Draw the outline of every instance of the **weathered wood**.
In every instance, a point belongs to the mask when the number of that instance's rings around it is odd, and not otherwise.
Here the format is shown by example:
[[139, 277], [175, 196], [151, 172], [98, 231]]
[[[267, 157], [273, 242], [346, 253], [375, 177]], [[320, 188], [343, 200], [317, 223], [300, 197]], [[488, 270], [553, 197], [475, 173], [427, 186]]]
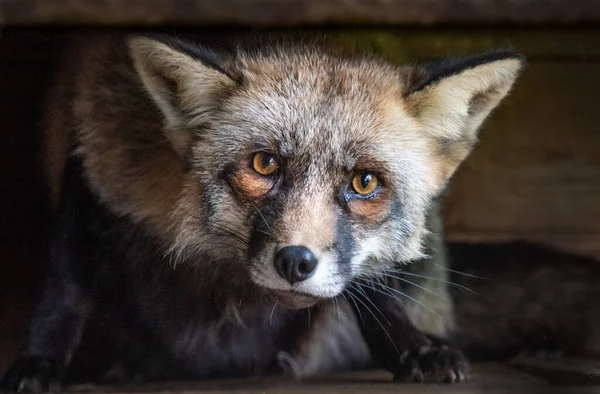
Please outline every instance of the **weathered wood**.
[[600, 84], [599, 63], [530, 63], [512, 94], [484, 127], [482, 131], [480, 144], [454, 178], [447, 201], [447, 229], [451, 239], [488, 239], [525, 238], [539, 240], [565, 248], [600, 256], [600, 127], [597, 120], [597, 106]]
[[547, 354], [543, 355], [537, 354], [522, 354], [510, 360], [510, 365], [520, 370], [531, 373], [544, 379], [554, 384], [592, 384], [596, 385], [600, 384], [600, 362], [596, 360], [581, 358], [567, 358], [557, 355]]
[[316, 25], [328, 23], [343, 24], [420, 24], [430, 25], [436, 23], [453, 24], [522, 23], [527, 24], [596, 22], [600, 20], [600, 2], [593, 0], [386, 0], [212, 0], [197, 1], [191, 0], [146, 0], [113, 1], [109, 0], [0, 0], [0, 25], [60, 25], [64, 24], [113, 25], [203, 25], [207, 24], [297, 25]]
[[447, 55], [462, 55], [502, 48], [513, 48], [526, 56], [529, 62], [588, 62], [597, 60], [600, 56], [600, 29], [592, 27], [585, 28], [560, 29], [552, 28], [479, 28], [440, 28], [430, 29], [408, 28], [393, 28], [357, 29], [340, 28], [328, 29], [329, 33], [345, 39], [345, 45], [351, 45], [357, 48], [373, 50], [397, 62], [409, 62], [416, 59]]
[[[72, 392], [121, 392], [131, 390], [131, 392], [163, 392], [174, 393], [178, 392], [197, 393], [209, 392], [214, 394], [235, 392], [240, 394], [289, 393], [341, 394], [358, 393], [382, 393], [429, 394], [438, 393], [440, 389], [439, 385], [401, 384], [392, 382], [390, 373], [383, 371], [355, 371], [357, 372], [337, 374], [299, 381], [278, 378], [264, 379], [240, 379], [220, 380], [204, 382], [165, 382], [141, 385], [134, 387], [97, 386], [85, 385], [72, 387]], [[445, 386], [444, 392], [460, 394], [467, 394], [484, 392], [499, 393], [518, 393], [545, 392], [553, 389], [545, 381], [495, 363], [489, 364], [475, 365], [470, 382], [464, 384]]]

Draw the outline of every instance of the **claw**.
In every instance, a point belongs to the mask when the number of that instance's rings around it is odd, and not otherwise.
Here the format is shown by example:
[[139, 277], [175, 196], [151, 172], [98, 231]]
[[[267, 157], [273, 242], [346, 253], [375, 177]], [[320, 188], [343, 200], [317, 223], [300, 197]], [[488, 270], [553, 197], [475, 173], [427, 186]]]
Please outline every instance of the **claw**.
[[468, 362], [459, 350], [446, 346], [421, 346], [413, 351], [403, 360], [403, 364], [394, 376], [395, 380], [414, 382], [449, 383], [455, 383], [464, 381], [468, 378], [469, 366]]

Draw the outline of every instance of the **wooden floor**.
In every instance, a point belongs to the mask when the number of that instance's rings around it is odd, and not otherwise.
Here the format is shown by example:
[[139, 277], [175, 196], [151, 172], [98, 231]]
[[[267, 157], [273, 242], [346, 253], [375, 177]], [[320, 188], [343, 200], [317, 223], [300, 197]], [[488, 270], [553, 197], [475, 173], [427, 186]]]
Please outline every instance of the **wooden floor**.
[[539, 375], [520, 371], [515, 368], [495, 363], [475, 365], [469, 381], [463, 383], [451, 385], [406, 384], [392, 383], [390, 373], [382, 371], [355, 372], [302, 381], [279, 379], [256, 380], [252, 379], [227, 380], [203, 382], [167, 382], [149, 385], [108, 387], [85, 385], [72, 387], [70, 392], [123, 393], [194, 393], [207, 392], [216, 394], [225, 393], [253, 394], [288, 393], [340, 394], [363, 393], [373, 394], [384, 393], [424, 394], [443, 393], [469, 394], [482, 393], [500, 394], [509, 393], [578, 393], [600, 393], [600, 384], [585, 377], [578, 382], [566, 383], [543, 378]]

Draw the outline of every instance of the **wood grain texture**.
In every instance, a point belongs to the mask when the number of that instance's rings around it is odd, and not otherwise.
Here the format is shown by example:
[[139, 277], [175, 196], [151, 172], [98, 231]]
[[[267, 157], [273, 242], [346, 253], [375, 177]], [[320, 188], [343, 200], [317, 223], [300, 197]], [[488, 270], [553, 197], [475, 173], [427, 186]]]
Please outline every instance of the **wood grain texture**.
[[599, 386], [580, 386], [576, 380], [568, 385], [555, 386], [540, 378], [496, 363], [474, 365], [470, 380], [464, 383], [452, 385], [416, 384], [406, 384], [392, 383], [390, 373], [382, 371], [360, 371], [328, 376], [302, 381], [294, 381], [275, 378], [269, 379], [240, 379], [199, 382], [168, 382], [120, 387], [84, 385], [72, 387], [70, 392], [121, 393], [135, 392], [140, 393], [206, 393], [219, 394], [223, 393], [254, 394], [296, 393], [331, 394], [359, 394], [363, 393], [378, 394], [396, 393], [413, 394], [436, 394], [441, 392], [456, 394], [478, 394], [482, 393], [497, 394], [523, 394], [542, 393], [561, 394], [568, 393], [577, 394], [598, 393]]
[[91, 25], [170, 25], [241, 24], [281, 26], [300, 25], [315, 25], [328, 23], [343, 24], [420, 24], [429, 25], [437, 23], [456, 24], [520, 23], [524, 24], [596, 22], [600, 20], [600, 3], [595, 0], [375, 0], [208, 0], [201, 1], [183, 0], [163, 1], [159, 0], [119, 0], [0, 0], [0, 25], [59, 25], [64, 24]]
[[[152, 384], [144, 384], [129, 389], [136, 392], [185, 392], [194, 393], [198, 392], [223, 393], [320, 393], [324, 394], [343, 393], [400, 393], [412, 394], [419, 393], [430, 394], [439, 392], [440, 385], [405, 384], [393, 383], [390, 373], [380, 370], [360, 371], [317, 377], [300, 381], [279, 378], [257, 379], [227, 379], [210, 381], [182, 382], [163, 382]], [[444, 392], [467, 394], [496, 389], [508, 390], [517, 388], [528, 389], [530, 394], [533, 390], [549, 390], [553, 388], [545, 381], [528, 374], [525, 374], [495, 363], [475, 365], [470, 383], [444, 386]], [[98, 392], [125, 392], [128, 388], [109, 386], [96, 386], [85, 385], [72, 387], [73, 392], [93, 391]]]
[[512, 94], [484, 127], [482, 131], [480, 144], [454, 178], [446, 207], [446, 227], [451, 239], [496, 240], [514, 238], [524, 238], [536, 240], [600, 257], [600, 129], [597, 118], [600, 87], [600, 64], [593, 62], [563, 64], [543, 63], [530, 64]]

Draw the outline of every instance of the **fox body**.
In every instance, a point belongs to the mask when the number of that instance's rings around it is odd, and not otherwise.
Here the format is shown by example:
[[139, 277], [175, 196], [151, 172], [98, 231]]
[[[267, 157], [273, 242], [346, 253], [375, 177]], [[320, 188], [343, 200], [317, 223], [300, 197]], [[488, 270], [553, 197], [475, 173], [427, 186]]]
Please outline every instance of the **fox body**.
[[[288, 371], [296, 376], [377, 364], [389, 369], [400, 380], [462, 381], [468, 373], [468, 362], [450, 342], [454, 317], [448, 286], [438, 201], [449, 179], [476, 142], [479, 126], [509, 91], [522, 68], [522, 58], [511, 52], [497, 52], [461, 59], [440, 60], [409, 66], [397, 66], [369, 56], [344, 53], [325, 38], [296, 37], [253, 32], [218, 40], [207, 35], [184, 38], [146, 35], [98, 34], [77, 38], [68, 51], [47, 104], [45, 169], [55, 204], [56, 222], [51, 251], [51, 272], [21, 355], [3, 381], [8, 390], [48, 390], [64, 380], [242, 376]], [[418, 272], [417, 278], [400, 274]]]

